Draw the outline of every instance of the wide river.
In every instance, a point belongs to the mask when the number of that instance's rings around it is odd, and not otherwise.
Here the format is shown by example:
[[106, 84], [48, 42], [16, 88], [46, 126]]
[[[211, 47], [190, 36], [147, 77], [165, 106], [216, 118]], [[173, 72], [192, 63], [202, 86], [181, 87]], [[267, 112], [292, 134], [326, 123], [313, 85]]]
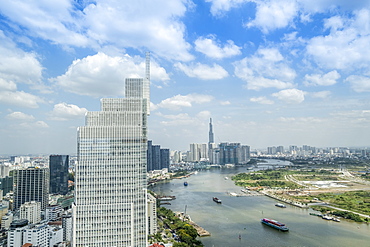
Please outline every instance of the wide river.
[[[175, 195], [176, 199], [171, 201], [171, 205], [163, 205], [173, 211], [184, 212], [186, 207], [186, 213], [190, 215], [191, 219], [206, 230], [212, 235], [200, 238], [205, 247], [264, 246], [370, 246], [370, 226], [364, 223], [357, 223], [341, 219], [341, 222], [327, 221], [318, 217], [309, 215], [310, 209], [303, 209], [288, 205], [285, 209], [274, 206], [277, 201], [265, 196], [250, 196], [238, 197], [230, 196], [227, 192], [241, 193], [241, 187], [235, 186], [230, 177], [241, 172], [250, 172], [244, 167], [223, 169], [213, 169], [199, 172], [186, 179], [177, 179], [155, 185], [150, 189], [162, 195]], [[289, 232], [281, 232], [260, 223], [260, 219], [265, 217], [274, 219], [284, 223], [289, 227]], [[222, 200], [222, 204], [213, 203], [212, 197], [217, 197]], [[184, 181], [188, 181], [188, 186], [184, 186]], [[269, 163], [263, 166], [274, 165]]]

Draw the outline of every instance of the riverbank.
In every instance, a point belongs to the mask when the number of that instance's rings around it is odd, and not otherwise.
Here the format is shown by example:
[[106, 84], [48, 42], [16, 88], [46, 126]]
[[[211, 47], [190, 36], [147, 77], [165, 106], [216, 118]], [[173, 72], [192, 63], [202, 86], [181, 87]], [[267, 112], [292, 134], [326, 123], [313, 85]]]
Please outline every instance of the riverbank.
[[265, 190], [263, 190], [259, 192], [263, 194], [265, 194], [264, 195], [279, 201], [283, 202], [287, 204], [301, 208], [305, 208], [306, 209], [310, 207], [306, 204], [296, 201], [290, 200], [286, 198], [281, 197], [275, 194], [271, 191]]
[[211, 236], [211, 234], [206, 230], [197, 224], [193, 221], [191, 219], [190, 215], [186, 214], [185, 216], [183, 212], [177, 212], [175, 213], [178, 218], [184, 222], [186, 222], [188, 223], [196, 229], [197, 231], [198, 236], [203, 237], [207, 236]]
[[[205, 247], [242, 246], [277, 246], [323, 246], [334, 247], [357, 246], [367, 246], [370, 241], [370, 225], [342, 219], [340, 223], [325, 220], [309, 215], [310, 209], [304, 209], [287, 205], [284, 209], [274, 206], [278, 201], [267, 196], [243, 196], [237, 197], [228, 195], [227, 191], [240, 192], [241, 188], [237, 186], [229, 179], [235, 174], [248, 171], [246, 167], [238, 167], [229, 169], [215, 169], [199, 171], [197, 175], [193, 175], [186, 179], [190, 186], [183, 186], [184, 179], [158, 184], [152, 188], [155, 192], [166, 195], [175, 195], [176, 199], [166, 206], [175, 212], [185, 212], [190, 215], [192, 220], [212, 234], [207, 237], [198, 237]], [[291, 231], [285, 234], [265, 226], [260, 223], [261, 218], [270, 218], [286, 224]], [[212, 197], [217, 197], [222, 200], [222, 204], [218, 204], [212, 201]]]

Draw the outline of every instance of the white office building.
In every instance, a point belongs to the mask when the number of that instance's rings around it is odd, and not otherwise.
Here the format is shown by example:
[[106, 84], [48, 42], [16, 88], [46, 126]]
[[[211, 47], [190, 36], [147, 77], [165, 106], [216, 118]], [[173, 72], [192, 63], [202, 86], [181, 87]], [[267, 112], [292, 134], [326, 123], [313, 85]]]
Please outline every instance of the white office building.
[[157, 214], [156, 199], [154, 196], [149, 193], [147, 194], [148, 196], [148, 234], [151, 235], [157, 233]]
[[23, 244], [28, 243], [30, 243], [37, 246], [49, 246], [49, 229], [48, 225], [44, 224], [39, 224], [41, 225], [30, 225], [25, 230], [24, 228], [23, 237]]
[[63, 212], [63, 208], [61, 206], [55, 205], [53, 206], [48, 206], [46, 209], [45, 216], [46, 220], [51, 221], [57, 220], [58, 219], [62, 216]]
[[69, 242], [71, 242], [72, 238], [72, 215], [68, 214], [67, 215], [63, 215], [62, 218], [63, 237], [63, 240]]
[[88, 112], [86, 116], [86, 125], [78, 129], [78, 160], [75, 173], [75, 203], [73, 207], [73, 232], [72, 245], [76, 247], [129, 247], [147, 247], [147, 194], [146, 190], [147, 184], [146, 178], [147, 150], [147, 112], [149, 87], [149, 76], [147, 71], [147, 78], [126, 79], [125, 92], [126, 98], [101, 99], [101, 111], [95, 112]]
[[19, 211], [20, 215], [20, 219], [27, 219], [30, 224], [35, 224], [40, 222], [41, 220], [41, 204], [40, 202], [32, 201], [31, 202], [27, 202], [21, 205]]

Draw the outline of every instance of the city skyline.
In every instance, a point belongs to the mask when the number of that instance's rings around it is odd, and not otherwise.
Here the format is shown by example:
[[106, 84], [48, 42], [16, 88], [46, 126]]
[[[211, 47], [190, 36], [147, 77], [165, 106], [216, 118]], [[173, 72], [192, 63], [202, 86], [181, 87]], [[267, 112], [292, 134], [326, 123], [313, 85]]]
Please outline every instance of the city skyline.
[[307, 145], [319, 147], [370, 147], [370, 59], [368, 48], [370, 41], [370, 0], [354, 2], [331, 0], [315, 3], [305, 0], [273, 0], [269, 1], [253, 0], [156, 1], [126, 1], [119, 3], [112, 1], [62, 1], [57, 3], [34, 1], [5, 1], [0, 2], [0, 139], [0, 154], [75, 154], [77, 149], [76, 128], [84, 124], [86, 111], [99, 111], [99, 98], [124, 97], [124, 78], [145, 78], [145, 51], [151, 51], [151, 116], [148, 120], [148, 138], [166, 149], [186, 151], [191, 143], [207, 143], [209, 136], [209, 121], [211, 117], [215, 143], [236, 142], [250, 146], [252, 150], [272, 146]]

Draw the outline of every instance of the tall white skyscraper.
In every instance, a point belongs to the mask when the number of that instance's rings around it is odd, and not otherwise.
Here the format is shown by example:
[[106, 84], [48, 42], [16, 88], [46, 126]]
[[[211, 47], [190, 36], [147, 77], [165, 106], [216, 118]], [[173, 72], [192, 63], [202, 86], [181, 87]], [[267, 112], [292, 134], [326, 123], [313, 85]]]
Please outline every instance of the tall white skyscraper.
[[[73, 247], [120, 247], [135, 246], [142, 247], [147, 246], [147, 194], [146, 190], [147, 184], [146, 176], [147, 152], [147, 121], [149, 94], [149, 75], [144, 79], [140, 78], [126, 79], [125, 84], [125, 92], [126, 98], [108, 99], [101, 99], [101, 111], [95, 112], [88, 112], [86, 116], [86, 126], [78, 128], [78, 161], [75, 174], [75, 204], [73, 210]], [[147, 73], [149, 73], [149, 59], [147, 55]]]

